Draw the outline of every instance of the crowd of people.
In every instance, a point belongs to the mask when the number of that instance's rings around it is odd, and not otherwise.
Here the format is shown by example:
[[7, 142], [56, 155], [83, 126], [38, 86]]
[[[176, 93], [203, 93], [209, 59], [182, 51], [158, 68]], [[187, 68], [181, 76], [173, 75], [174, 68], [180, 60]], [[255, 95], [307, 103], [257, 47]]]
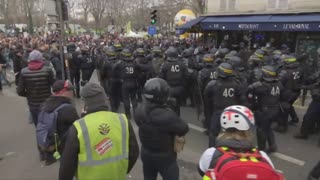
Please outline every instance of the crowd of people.
[[[303, 119], [301, 131], [293, 137], [303, 139], [320, 130], [317, 116], [320, 111], [320, 94], [319, 73], [316, 62], [309, 59], [308, 54], [296, 55], [284, 44], [278, 47], [269, 42], [265, 46], [249, 49], [246, 43], [240, 42], [238, 46], [231, 46], [224, 40], [217, 48], [211, 45], [205, 45], [193, 40], [155, 39], [144, 40], [128, 39], [73, 37], [68, 39], [68, 66], [64, 65], [60, 59], [58, 46], [54, 37], [38, 38], [9, 38], [1, 41], [1, 47], [8, 50], [16, 77], [17, 93], [27, 98], [29, 109], [37, 131], [43, 130], [44, 118], [43, 112], [49, 114], [57, 111], [57, 131], [60, 143], [50, 137], [52, 143], [38, 147], [41, 159], [48, 166], [56, 161], [55, 152], [59, 151], [62, 156], [60, 167], [60, 179], [71, 179], [76, 176], [80, 179], [103, 179], [108, 173], [112, 177], [125, 178], [126, 173], [130, 172], [139, 154], [138, 144], [129, 119], [134, 119], [139, 128], [139, 135], [141, 143], [141, 159], [143, 163], [143, 172], [145, 179], [156, 179], [158, 172], [166, 179], [179, 179], [176, 145], [189, 130], [188, 126], [180, 117], [180, 107], [189, 105], [196, 108], [198, 116], [207, 132], [209, 149], [204, 152], [199, 163], [199, 171], [205, 180], [232, 176], [225, 175], [221, 164], [229, 158], [243, 162], [263, 162], [264, 172], [257, 170], [257, 175], [263, 175], [275, 170], [270, 177], [281, 179], [281, 174], [276, 171], [266, 153], [277, 152], [277, 145], [273, 130], [284, 134], [290, 126], [300, 122], [293, 105], [300, 95], [302, 90], [306, 92], [310, 89], [312, 100]], [[83, 97], [85, 105], [82, 114], [78, 115], [71, 101], [73, 95], [77, 98]], [[100, 85], [88, 82], [96, 69]], [[319, 178], [319, 168], [317, 166], [310, 174], [309, 180]], [[257, 147], [259, 151], [255, 149], [252, 139], [254, 127], [256, 127]], [[124, 104], [125, 116], [117, 114], [121, 100]], [[69, 72], [69, 81], [64, 81], [61, 74]], [[6, 64], [5, 58], [1, 59], [0, 64]], [[238, 172], [244, 178], [247, 174]], [[272, 128], [272, 123], [276, 123], [276, 127]]]

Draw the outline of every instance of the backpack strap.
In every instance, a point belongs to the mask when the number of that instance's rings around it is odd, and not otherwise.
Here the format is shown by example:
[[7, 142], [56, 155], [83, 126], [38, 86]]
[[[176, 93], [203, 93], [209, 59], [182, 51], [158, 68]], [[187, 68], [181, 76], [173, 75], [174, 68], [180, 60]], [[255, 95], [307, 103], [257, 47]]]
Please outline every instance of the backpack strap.
[[57, 125], [58, 111], [67, 106], [71, 106], [72, 105], [68, 103], [64, 103], [58, 106], [58, 107], [54, 109], [53, 113], [55, 114], [55, 120], [54, 118], [55, 124], [54, 122], [55, 127], [54, 128], [56, 132], [55, 133], [57, 132]]
[[[217, 148], [212, 157], [212, 160], [211, 161], [208, 169], [213, 169], [217, 164], [221, 156], [222, 157], [224, 155], [223, 151], [222, 151], [218, 148]], [[224, 148], [226, 148], [225, 146]]]

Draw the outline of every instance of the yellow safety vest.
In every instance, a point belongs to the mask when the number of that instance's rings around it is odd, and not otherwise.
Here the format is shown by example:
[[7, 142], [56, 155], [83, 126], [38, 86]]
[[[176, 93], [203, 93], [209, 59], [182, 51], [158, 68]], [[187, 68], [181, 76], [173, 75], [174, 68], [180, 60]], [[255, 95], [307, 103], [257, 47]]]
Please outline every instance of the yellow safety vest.
[[128, 120], [124, 115], [106, 111], [94, 112], [75, 122], [74, 125], [77, 130], [80, 149], [78, 156], [77, 180], [122, 180], [126, 179], [128, 164], [128, 153], [129, 139]]

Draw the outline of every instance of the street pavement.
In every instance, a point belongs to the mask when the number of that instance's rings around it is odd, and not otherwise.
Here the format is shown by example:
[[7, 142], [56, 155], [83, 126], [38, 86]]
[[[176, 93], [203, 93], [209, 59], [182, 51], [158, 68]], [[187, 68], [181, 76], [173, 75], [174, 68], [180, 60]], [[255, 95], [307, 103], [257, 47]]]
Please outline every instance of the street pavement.
[[[28, 112], [25, 98], [18, 97], [15, 92], [15, 87], [5, 87], [3, 96], [0, 96], [0, 113], [1, 117], [0, 136], [0, 155], [3, 159], [0, 162], [0, 180], [53, 180], [58, 179], [58, 174], [59, 164], [58, 162], [50, 166], [43, 166], [39, 160], [36, 147], [35, 132], [34, 126], [28, 122]], [[292, 137], [294, 133], [298, 132], [300, 125], [296, 126], [291, 126], [288, 133], [284, 134], [280, 134], [276, 133], [276, 137], [279, 149], [278, 153], [272, 154], [271, 158], [276, 168], [284, 172], [287, 180], [304, 180], [311, 169], [320, 158], [320, 152], [317, 143], [320, 135], [315, 135], [306, 140], [297, 140]], [[182, 107], [182, 117], [190, 126], [190, 131], [186, 137], [186, 144], [182, 153], [179, 154], [178, 161], [180, 169], [180, 180], [197, 180], [201, 179], [197, 172], [197, 163], [202, 153], [208, 146], [208, 137], [204, 134], [200, 123], [197, 119], [195, 110], [189, 107]], [[140, 158], [128, 176], [129, 180], [143, 180], [142, 169], [142, 164]], [[295, 106], [301, 121], [307, 107], [300, 107], [298, 101]], [[82, 105], [80, 100], [76, 100], [77, 109], [80, 110]], [[137, 136], [138, 129], [134, 122], [132, 121]], [[91, 81], [96, 82], [96, 77], [93, 77]], [[119, 112], [123, 112], [122, 108]]]

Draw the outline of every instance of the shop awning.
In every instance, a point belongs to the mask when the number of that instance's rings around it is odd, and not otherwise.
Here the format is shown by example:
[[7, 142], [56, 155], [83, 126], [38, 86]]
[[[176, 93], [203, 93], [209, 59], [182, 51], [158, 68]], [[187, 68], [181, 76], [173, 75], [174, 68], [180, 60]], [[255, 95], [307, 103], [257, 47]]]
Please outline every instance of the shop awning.
[[202, 20], [200, 24], [203, 30], [238, 30], [261, 31], [320, 31], [320, 13], [314, 13], [312, 14], [293, 14], [287, 15], [289, 14], [283, 15], [278, 14], [276, 15], [254, 15], [232, 16], [210, 16]]
[[195, 19], [188, 22], [181, 26], [176, 27], [176, 34], [183, 34], [187, 31], [191, 29], [193, 26], [198, 25], [201, 21], [205, 19], [207, 17], [199, 17]]

